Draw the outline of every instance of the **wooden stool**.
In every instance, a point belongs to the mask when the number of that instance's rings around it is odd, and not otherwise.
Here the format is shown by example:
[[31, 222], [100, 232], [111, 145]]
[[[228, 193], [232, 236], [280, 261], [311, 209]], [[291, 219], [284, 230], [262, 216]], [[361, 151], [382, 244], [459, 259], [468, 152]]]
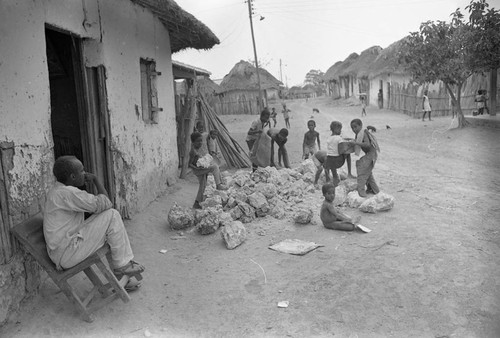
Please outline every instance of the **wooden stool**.
[[[11, 229], [14, 235], [24, 247], [44, 269], [55, 283], [74, 304], [81, 313], [85, 321], [90, 322], [94, 320], [92, 313], [119, 297], [126, 303], [131, 300], [124, 287], [129, 279], [126, 275], [119, 282], [110, 268], [105, 264], [107, 259], [105, 255], [110, 254], [109, 246], [106, 244], [80, 263], [69, 269], [59, 271], [48, 255], [43, 230], [43, 219], [41, 214], [37, 214]], [[68, 282], [68, 279], [83, 271], [94, 286], [88, 295], [83, 299], [79, 297], [73, 288]], [[98, 268], [107, 281], [106, 285], [100, 278], [93, 269], [93, 264]], [[94, 300], [94, 296], [98, 293], [101, 295], [102, 299]]]

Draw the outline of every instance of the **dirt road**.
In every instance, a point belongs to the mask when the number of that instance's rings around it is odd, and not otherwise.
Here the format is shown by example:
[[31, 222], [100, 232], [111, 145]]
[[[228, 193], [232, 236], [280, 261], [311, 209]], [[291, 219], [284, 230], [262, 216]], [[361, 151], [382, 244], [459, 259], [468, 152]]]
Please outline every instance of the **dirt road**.
[[[132, 295], [131, 304], [115, 302], [99, 312], [95, 322], [88, 324], [80, 320], [73, 307], [49, 279], [45, 278], [39, 296], [27, 303], [18, 321], [1, 329], [0, 336], [11, 337], [33, 336], [210, 337], [313, 337], [500, 337], [500, 170], [500, 133], [497, 129], [471, 128], [450, 131], [451, 117], [440, 117], [431, 122], [422, 122], [399, 113], [368, 107], [364, 124], [376, 126], [381, 152], [374, 173], [381, 190], [396, 197], [395, 207], [387, 213], [361, 214], [358, 210], [348, 209], [349, 214], [362, 216], [362, 224], [374, 230], [368, 234], [334, 231], [323, 228], [317, 214], [310, 225], [300, 226], [289, 220], [260, 219], [247, 225], [251, 235], [243, 245], [232, 251], [226, 250], [218, 233], [206, 236], [187, 231], [181, 238], [167, 226], [167, 215], [173, 201], [191, 207], [197, 188], [197, 180], [181, 181], [166, 194], [126, 223], [137, 260], [147, 266], [143, 287]], [[343, 106], [324, 99], [288, 102], [292, 112], [289, 148], [293, 166], [300, 162], [301, 146], [307, 120], [313, 115], [325, 146], [329, 123], [335, 119], [342, 122], [344, 136], [352, 136], [349, 126], [350, 119], [361, 116], [360, 106]], [[317, 242], [325, 246], [303, 256], [281, 254], [268, 249], [268, 245], [287, 238], [295, 238]], [[244, 146], [243, 138], [255, 116], [223, 116], [226, 126]], [[322, 196], [317, 192], [309, 197], [319, 206]], [[289, 308], [277, 308], [277, 302], [289, 300]], [[278, 127], [284, 126], [283, 117], [278, 115]], [[311, 114], [314, 107], [320, 110], [319, 114]], [[158, 252], [162, 249], [168, 249], [166, 255]]]

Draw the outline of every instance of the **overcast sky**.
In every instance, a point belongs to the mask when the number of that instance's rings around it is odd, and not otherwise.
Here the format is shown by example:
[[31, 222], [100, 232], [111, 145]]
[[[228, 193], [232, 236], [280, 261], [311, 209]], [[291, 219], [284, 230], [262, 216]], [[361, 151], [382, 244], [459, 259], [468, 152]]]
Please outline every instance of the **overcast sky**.
[[[307, 72], [312, 69], [318, 69], [324, 72], [337, 61], [342, 61], [353, 52], [359, 53], [375, 44], [384, 48], [419, 28], [420, 23], [430, 20], [441, 20], [449, 22], [450, 14], [458, 8], [468, 17], [468, 13], [465, 8], [471, 0], [253, 0], [254, 11], [253, 20], [258, 59], [266, 70], [280, 80], [280, 59], [282, 63], [282, 81], [289, 86], [302, 84]], [[243, 0], [175, 0], [179, 5], [209, 27], [222, 42], [206, 52], [191, 49], [173, 54], [173, 59], [211, 71], [211, 79], [222, 79], [239, 60], [254, 60], [249, 19], [248, 4]], [[500, 0], [488, 0], [491, 7], [500, 8]]]

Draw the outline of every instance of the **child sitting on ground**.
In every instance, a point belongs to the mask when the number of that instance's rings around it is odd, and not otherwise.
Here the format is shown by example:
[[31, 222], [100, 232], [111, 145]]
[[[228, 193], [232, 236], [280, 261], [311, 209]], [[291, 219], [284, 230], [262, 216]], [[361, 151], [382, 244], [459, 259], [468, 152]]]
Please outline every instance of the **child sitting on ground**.
[[[315, 131], [316, 123], [314, 120], [309, 120], [307, 124], [309, 130], [305, 133], [303, 143], [303, 159], [308, 159], [309, 157], [310, 156], [315, 154], [318, 149], [321, 149], [320, 142], [320, 137], [319, 132]], [[316, 148], [316, 140], [318, 145]]]
[[227, 190], [227, 188], [222, 184], [222, 180], [220, 170], [218, 165], [212, 160], [210, 164], [206, 167], [198, 165], [198, 160], [203, 158], [209, 153], [204, 151], [202, 146], [203, 142], [203, 137], [199, 132], [195, 132], [191, 134], [191, 139], [192, 145], [191, 150], [189, 154], [189, 166], [197, 177], [199, 181], [199, 187], [197, 195], [194, 203], [193, 208], [197, 209], [201, 209], [200, 203], [203, 201], [205, 188], [206, 188], [207, 174], [212, 173], [213, 176], [216, 183], [216, 190]]
[[332, 172], [333, 182], [335, 186], [340, 183], [340, 179], [337, 173], [337, 169], [341, 168], [347, 160], [348, 174], [348, 178], [354, 178], [351, 172], [351, 158], [350, 154], [339, 154], [339, 143], [345, 140], [340, 136], [342, 128], [342, 124], [338, 121], [333, 121], [330, 126], [332, 134], [327, 141], [327, 157], [325, 167], [324, 165], [326, 173]]
[[367, 229], [361, 226], [358, 226], [359, 224], [360, 217], [353, 218], [349, 216], [344, 214], [333, 205], [333, 202], [335, 198], [335, 185], [328, 183], [322, 186], [322, 192], [325, 199], [322, 205], [320, 213], [320, 217], [323, 224], [325, 228], [334, 230], [351, 231], [358, 229], [364, 232], [361, 228]]

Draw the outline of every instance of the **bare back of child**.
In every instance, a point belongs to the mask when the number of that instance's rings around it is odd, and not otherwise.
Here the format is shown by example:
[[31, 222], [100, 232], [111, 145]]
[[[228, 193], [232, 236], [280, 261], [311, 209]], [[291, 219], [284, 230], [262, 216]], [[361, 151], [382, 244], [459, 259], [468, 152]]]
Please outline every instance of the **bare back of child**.
[[359, 228], [358, 226], [360, 217], [353, 218], [343, 213], [335, 208], [333, 204], [333, 201], [335, 197], [335, 186], [329, 183], [322, 186], [322, 191], [325, 199], [322, 205], [320, 213], [320, 217], [325, 228], [335, 230], [348, 231], [352, 231]]

